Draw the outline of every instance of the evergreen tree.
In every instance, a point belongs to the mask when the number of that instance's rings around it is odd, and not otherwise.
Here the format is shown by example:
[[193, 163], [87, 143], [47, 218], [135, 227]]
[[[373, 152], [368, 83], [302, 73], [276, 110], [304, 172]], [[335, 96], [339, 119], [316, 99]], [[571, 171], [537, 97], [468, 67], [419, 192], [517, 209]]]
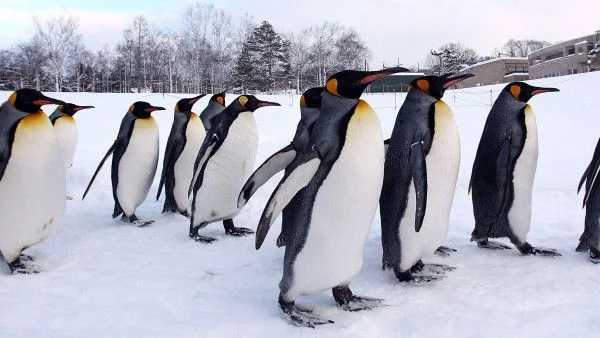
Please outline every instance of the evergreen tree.
[[253, 72], [252, 62], [249, 49], [246, 43], [244, 43], [241, 50], [239, 55], [236, 61], [235, 70], [235, 86], [241, 88], [243, 94], [247, 94], [248, 87], [252, 82], [252, 70]]
[[289, 50], [289, 44], [284, 41], [275, 31], [272, 25], [268, 21], [263, 21], [261, 25], [253, 30], [248, 39], [246, 44], [248, 49], [253, 67], [251, 81], [248, 83], [252, 88], [262, 92], [272, 92], [277, 88], [281, 88], [283, 80], [287, 82], [287, 78], [289, 74], [289, 54], [285, 51]]

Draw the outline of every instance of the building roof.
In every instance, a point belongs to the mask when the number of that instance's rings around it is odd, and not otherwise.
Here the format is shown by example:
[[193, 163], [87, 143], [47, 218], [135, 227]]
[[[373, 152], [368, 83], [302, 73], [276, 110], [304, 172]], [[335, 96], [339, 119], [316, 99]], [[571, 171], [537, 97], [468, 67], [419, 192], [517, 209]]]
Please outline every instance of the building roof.
[[461, 72], [464, 71], [483, 65], [500, 61], [528, 61], [528, 57], [498, 57], [500, 58], [496, 58], [487, 60], [480, 62], [477, 63], [461, 69]]

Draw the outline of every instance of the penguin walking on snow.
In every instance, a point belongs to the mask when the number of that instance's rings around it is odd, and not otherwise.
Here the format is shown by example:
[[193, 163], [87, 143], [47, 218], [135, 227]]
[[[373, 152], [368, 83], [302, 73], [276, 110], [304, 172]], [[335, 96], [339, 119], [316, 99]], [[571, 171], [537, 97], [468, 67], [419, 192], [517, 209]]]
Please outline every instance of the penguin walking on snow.
[[600, 139], [597, 144], [591, 161], [583, 175], [578, 186], [578, 194], [585, 183], [585, 191], [583, 205], [586, 208], [584, 233], [580, 236], [579, 244], [576, 250], [577, 252], [589, 251], [589, 258], [593, 263], [600, 264], [600, 184], [596, 181], [600, 167]]
[[295, 307], [295, 300], [302, 295], [315, 293], [331, 288], [336, 301], [344, 310], [355, 311], [370, 309], [381, 305], [383, 300], [357, 296], [349, 289], [349, 283], [362, 267], [363, 249], [377, 206], [383, 179], [384, 149], [382, 133], [379, 120], [371, 107], [366, 102], [359, 99], [364, 89], [372, 82], [387, 75], [408, 70], [398, 67], [368, 72], [347, 70], [332, 75], [327, 81], [321, 104], [321, 111], [313, 127], [307, 149], [299, 153], [287, 168], [287, 172], [271, 196], [261, 216], [256, 235], [256, 248], [260, 248], [270, 227], [281, 211], [300, 190], [304, 188], [304, 192], [296, 205], [295, 215], [286, 226], [285, 250], [283, 276], [280, 285], [279, 306], [284, 316], [297, 325], [312, 327], [333, 322], [319, 317], [309, 311]]
[[94, 180], [105, 161], [111, 153], [113, 154], [111, 172], [112, 189], [115, 204], [112, 218], [122, 215], [122, 219], [138, 226], [143, 226], [153, 223], [153, 221], [144, 222], [138, 219], [135, 213], [136, 208], [140, 206], [147, 196], [155, 174], [158, 162], [159, 142], [159, 134], [158, 127], [151, 113], [157, 110], [165, 110], [165, 108], [153, 106], [146, 102], [139, 101], [131, 105], [123, 119], [116, 139], [99, 164], [83, 196], [85, 198]]
[[491, 249], [509, 249], [511, 247], [492, 241], [488, 238], [508, 237], [523, 255], [561, 256], [555, 250], [538, 248], [532, 246], [525, 240], [530, 228], [531, 216], [532, 188], [537, 164], [538, 150], [538, 142], [536, 120], [533, 110], [527, 103], [533, 96], [542, 93], [559, 91], [555, 88], [535, 87], [522, 82], [514, 82], [507, 85], [494, 103], [488, 116], [478, 148], [472, 171], [469, 189], [472, 195], [475, 224], [471, 240], [477, 242], [479, 247]]
[[[283, 170], [291, 163], [298, 153], [306, 151], [309, 144], [309, 139], [314, 123], [319, 116], [323, 87], [317, 87], [306, 90], [300, 98], [300, 104], [301, 118], [297, 126], [296, 132], [291, 143], [268, 158], [251, 176], [243, 187], [238, 200], [238, 208], [242, 208], [256, 191], [274, 175]], [[290, 224], [290, 218], [293, 218], [297, 209], [297, 204], [301, 199], [302, 190], [300, 191], [282, 212], [282, 228], [281, 233], [277, 240], [277, 246], [280, 247], [285, 245], [286, 224]]]
[[225, 109], [225, 92], [215, 94], [211, 97], [207, 106], [200, 114], [200, 118], [206, 131], [210, 130], [212, 126], [212, 119], [220, 113]]
[[259, 108], [269, 106], [280, 106], [277, 103], [262, 101], [251, 95], [243, 95], [234, 100], [225, 110], [212, 119], [212, 127], [207, 133], [194, 165], [194, 175], [190, 188], [193, 193], [192, 208], [189, 236], [198, 242], [211, 243], [215, 238], [200, 235], [198, 231], [210, 223], [222, 220], [226, 234], [234, 236], [242, 236], [254, 233], [250, 229], [234, 226], [232, 218], [241, 211], [237, 206], [237, 201], [240, 190], [253, 169], [258, 143], [258, 131], [253, 112]]
[[20, 89], [10, 94], [8, 101], [0, 105], [0, 252], [13, 273], [35, 273], [41, 270], [30, 264], [32, 258], [21, 253], [26, 249], [46, 239], [63, 217], [65, 209], [65, 172], [61, 152], [57, 138], [49, 119], [41, 109], [42, 105], [52, 104], [65, 105], [63, 101], [50, 98], [33, 89]]
[[383, 269], [392, 268], [399, 281], [430, 281], [442, 278], [445, 271], [451, 271], [452, 267], [441, 265], [428, 265], [428, 270], [433, 270], [433, 275], [424, 275], [422, 258], [432, 255], [445, 240], [448, 229], [449, 217], [457, 179], [460, 161], [460, 142], [458, 130], [454, 117], [449, 107], [441, 100], [446, 90], [462, 80], [472, 77], [472, 73], [452, 77], [448, 74], [443, 76], [428, 76], [417, 78], [412, 82], [405, 100], [398, 113], [386, 155], [383, 186], [380, 199], [380, 205], [383, 257]]
[[54, 127], [56, 133], [63, 158], [66, 172], [72, 165], [72, 164], [77, 144], [78, 136], [77, 124], [74, 118], [75, 113], [81, 110], [95, 108], [94, 106], [80, 106], [70, 103], [59, 105], [53, 113], [49, 117], [50, 120]]
[[191, 111], [193, 105], [200, 99], [206, 95], [204, 94], [192, 98], [179, 100], [175, 107], [174, 119], [169, 137], [167, 143], [163, 162], [163, 166], [157, 196], [157, 201], [160, 196], [164, 184], [166, 197], [162, 212], [178, 212], [184, 216], [189, 218], [189, 213], [187, 210], [189, 202], [189, 188], [193, 175], [193, 171], [195, 160], [206, 134], [203, 124], [197, 115]]

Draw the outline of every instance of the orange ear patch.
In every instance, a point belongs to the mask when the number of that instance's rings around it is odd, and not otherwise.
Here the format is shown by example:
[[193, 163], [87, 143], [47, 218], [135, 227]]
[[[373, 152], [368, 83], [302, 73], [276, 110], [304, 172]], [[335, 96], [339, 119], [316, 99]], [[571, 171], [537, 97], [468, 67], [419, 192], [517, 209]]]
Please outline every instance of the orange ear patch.
[[327, 81], [326, 85], [326, 89], [332, 94], [339, 96], [338, 87], [338, 82], [335, 78], [328, 81]]
[[429, 93], [429, 83], [427, 80], [421, 79], [416, 82], [417, 87], [423, 91], [427, 93]]
[[306, 104], [304, 95], [303, 94], [300, 98], [300, 107], [302, 108], [306, 108]]
[[134, 105], [133, 104], [129, 107], [128, 111], [130, 112], [133, 112], [134, 108]]
[[219, 104], [223, 106], [225, 105], [224, 100], [225, 99], [221, 96], [218, 96], [216, 99], [216, 100]]
[[520, 86], [516, 85], [512, 85], [510, 88], [510, 91], [513, 96], [518, 100], [520, 96], [521, 90]]
[[9, 103], [14, 106], [15, 102], [16, 102], [17, 94], [16, 92], [13, 92], [10, 96], [8, 100]]
[[240, 96], [238, 99], [241, 105], [245, 107], [245, 105], [248, 101], [248, 98], [245, 96]]

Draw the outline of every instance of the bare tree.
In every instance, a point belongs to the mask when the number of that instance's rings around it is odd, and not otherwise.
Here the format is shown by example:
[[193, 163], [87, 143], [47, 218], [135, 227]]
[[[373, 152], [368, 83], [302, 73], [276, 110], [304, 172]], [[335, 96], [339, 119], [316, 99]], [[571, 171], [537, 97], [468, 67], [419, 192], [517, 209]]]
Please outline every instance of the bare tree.
[[335, 46], [337, 50], [336, 54], [336, 58], [338, 65], [338, 70], [347, 69], [363, 69], [363, 63], [371, 58], [371, 54], [368, 48], [357, 32], [350, 28], [344, 31], [336, 42]]
[[505, 44], [502, 49], [503, 53], [511, 57], [526, 57], [532, 52], [550, 45], [550, 42], [546, 41], [530, 39], [517, 40], [513, 39], [509, 39]]
[[77, 32], [78, 24], [76, 19], [63, 13], [57, 17], [51, 17], [45, 20], [35, 17], [34, 21], [37, 31], [39, 37], [45, 50], [47, 58], [44, 70], [53, 77], [55, 86], [55, 91], [61, 91], [62, 87], [62, 81], [67, 75], [69, 68], [72, 67], [71, 61], [76, 51], [81, 45], [81, 37]]

